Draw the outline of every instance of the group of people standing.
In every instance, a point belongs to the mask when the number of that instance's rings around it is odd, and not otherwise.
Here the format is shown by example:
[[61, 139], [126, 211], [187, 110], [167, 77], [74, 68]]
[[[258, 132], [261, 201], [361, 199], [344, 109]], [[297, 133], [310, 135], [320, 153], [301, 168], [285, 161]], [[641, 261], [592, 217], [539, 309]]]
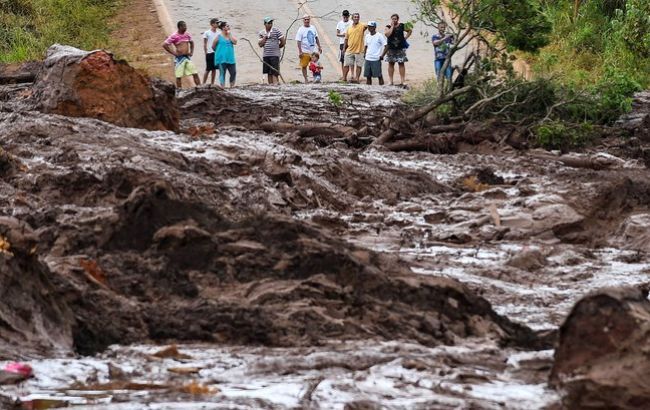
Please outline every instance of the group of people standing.
[[[408, 40], [412, 33], [412, 28], [400, 22], [398, 14], [392, 14], [390, 23], [380, 32], [376, 21], [361, 23], [359, 13], [354, 13], [344, 10], [336, 28], [336, 35], [339, 40], [339, 59], [342, 75], [341, 80], [354, 83], [359, 83], [362, 72], [367, 84], [372, 84], [372, 79], [377, 78], [379, 84], [384, 85], [382, 60], [388, 63], [389, 84], [394, 85], [395, 64], [397, 63], [400, 81], [398, 85], [404, 85], [406, 72], [405, 64], [408, 60], [406, 51], [409, 46]], [[236, 62], [234, 48], [238, 42], [227, 22], [214, 18], [210, 22], [210, 29], [202, 34], [206, 66], [202, 83], [215, 83], [216, 71], [219, 71], [219, 85], [225, 87], [227, 73], [231, 88], [236, 84]], [[317, 30], [311, 23], [311, 17], [306, 15], [301, 18], [303, 23], [295, 35], [299, 63], [304, 81], [309, 82], [308, 70], [312, 73], [312, 82], [321, 82], [323, 67], [319, 60], [323, 51]], [[273, 25], [274, 21], [273, 17], [265, 17], [263, 21], [265, 28], [258, 33], [258, 45], [262, 50], [262, 73], [268, 77], [269, 84], [279, 84], [281, 55], [287, 41], [285, 34]], [[181, 88], [181, 78], [188, 76], [192, 76], [197, 87], [201, 82], [197, 70], [191, 59], [194, 53], [194, 43], [185, 22], [181, 21], [177, 23], [178, 31], [167, 38], [162, 47], [174, 56], [177, 87]], [[444, 23], [439, 26], [440, 34], [432, 36], [432, 42], [435, 49], [435, 69], [438, 74], [441, 69], [454, 37], [445, 34], [446, 27]], [[447, 64], [444, 77], [451, 78], [451, 65]]]

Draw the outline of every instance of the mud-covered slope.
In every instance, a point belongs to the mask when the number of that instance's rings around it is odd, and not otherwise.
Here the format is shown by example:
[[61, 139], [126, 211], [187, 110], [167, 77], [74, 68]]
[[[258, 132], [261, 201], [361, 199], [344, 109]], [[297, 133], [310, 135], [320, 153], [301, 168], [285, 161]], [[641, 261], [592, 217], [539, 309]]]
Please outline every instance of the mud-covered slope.
[[[122, 128], [98, 121], [27, 112], [23, 113], [0, 113], [0, 141], [9, 164], [2, 178], [0, 212], [14, 217], [34, 230], [33, 255], [46, 263], [41, 273], [53, 282], [52, 296], [61, 309], [69, 309], [75, 317], [57, 316], [62, 326], [71, 328], [75, 351], [87, 354], [101, 350], [110, 344], [172, 339], [289, 346], [316, 344], [331, 338], [352, 339], [375, 337], [388, 340], [405, 338], [425, 344], [450, 343], [468, 336], [488, 336], [504, 342], [530, 342], [531, 331], [495, 314], [488, 303], [454, 280], [416, 276], [393, 258], [352, 246], [313, 225], [282, 216], [293, 207], [308, 207], [313, 203], [331, 203], [334, 208], [357, 201], [371, 192], [354, 182], [354, 174], [363, 175], [370, 187], [396, 183], [404, 196], [445, 189], [422, 174], [412, 183], [414, 175], [386, 167], [368, 172], [358, 159], [332, 158], [325, 167], [331, 173], [316, 173], [307, 162], [287, 170], [291, 184], [277, 182], [268, 167], [276, 162], [254, 154], [229, 158], [228, 149], [198, 158], [182, 154], [182, 145], [193, 143], [191, 136]], [[38, 333], [28, 337], [39, 343]], [[8, 320], [6, 327], [16, 327], [16, 323]], [[345, 170], [346, 178], [333, 170]], [[250, 133], [245, 138], [264, 138]], [[217, 138], [229, 139], [228, 132]], [[27, 252], [15, 244], [17, 252]]]

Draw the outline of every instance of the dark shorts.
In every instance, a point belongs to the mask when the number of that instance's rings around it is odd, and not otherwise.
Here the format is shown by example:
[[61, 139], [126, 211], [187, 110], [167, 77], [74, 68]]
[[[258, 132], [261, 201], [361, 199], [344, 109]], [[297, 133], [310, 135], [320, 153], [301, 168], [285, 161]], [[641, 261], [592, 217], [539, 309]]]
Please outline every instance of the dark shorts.
[[215, 64], [215, 54], [213, 53], [208, 53], [210, 54], [206, 54], [206, 71], [210, 71], [218, 69], [218, 68]]
[[369, 78], [383, 78], [381, 61], [370, 61], [366, 60], [364, 66], [364, 77]]
[[344, 54], [345, 56], [344, 49], [344, 44], [340, 44], [340, 49], [339, 60], [342, 65], [344, 62]]
[[263, 64], [263, 74], [269, 74], [277, 76], [279, 75], [280, 59], [279, 57], [263, 57], [263, 60], [265, 64]]

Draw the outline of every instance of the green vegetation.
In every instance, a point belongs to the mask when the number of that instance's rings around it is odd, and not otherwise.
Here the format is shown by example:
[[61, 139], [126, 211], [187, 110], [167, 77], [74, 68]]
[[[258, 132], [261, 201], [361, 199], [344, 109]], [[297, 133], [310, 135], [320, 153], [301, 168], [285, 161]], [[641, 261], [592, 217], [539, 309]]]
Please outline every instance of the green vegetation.
[[343, 96], [338, 92], [334, 90], [329, 90], [328, 93], [328, 102], [333, 106], [336, 108], [340, 108], [343, 104]]
[[116, 11], [120, 0], [0, 0], [0, 59], [1, 63], [14, 62], [42, 58], [44, 52], [52, 43], [61, 43], [87, 49], [99, 48], [107, 45], [109, 32], [109, 19]]
[[[479, 59], [473, 56], [470, 72], [464, 80], [469, 89], [451, 103], [437, 105], [435, 110], [440, 122], [494, 119], [523, 127], [528, 130], [532, 142], [548, 148], [565, 150], [582, 146], [597, 138], [604, 126], [610, 125], [625, 112], [630, 111], [633, 93], [650, 85], [650, 0], [530, 0], [515, 2], [508, 0], [457, 0], [444, 10], [439, 0], [413, 0], [420, 8], [420, 20], [434, 26], [445, 20], [452, 20], [454, 40], [450, 53], [455, 53], [468, 43], [463, 37], [479, 42], [483, 51]], [[421, 107], [442, 100], [449, 91], [449, 84], [441, 77], [406, 95], [406, 102]], [[532, 66], [533, 80], [524, 80], [514, 72], [511, 62], [521, 58]]]
[[550, 44], [541, 50], [539, 55], [526, 56], [532, 61], [534, 71], [539, 75], [552, 75], [565, 84], [581, 87], [606, 87], [609, 82], [634, 82], [643, 87], [650, 87], [650, 17], [650, 2], [646, 0], [606, 0], [602, 1], [588, 0], [575, 3], [557, 0], [543, 2], [543, 9], [553, 26]]

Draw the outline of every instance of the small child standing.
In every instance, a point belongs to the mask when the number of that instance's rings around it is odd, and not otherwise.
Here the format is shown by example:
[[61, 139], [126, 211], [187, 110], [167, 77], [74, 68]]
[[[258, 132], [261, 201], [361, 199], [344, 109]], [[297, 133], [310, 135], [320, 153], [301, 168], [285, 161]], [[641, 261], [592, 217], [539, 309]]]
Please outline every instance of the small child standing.
[[318, 52], [313, 52], [311, 55], [311, 61], [309, 65], [309, 70], [313, 73], [314, 83], [320, 83], [321, 81], [321, 72], [323, 68], [319, 61], [319, 57], [320, 57]]

